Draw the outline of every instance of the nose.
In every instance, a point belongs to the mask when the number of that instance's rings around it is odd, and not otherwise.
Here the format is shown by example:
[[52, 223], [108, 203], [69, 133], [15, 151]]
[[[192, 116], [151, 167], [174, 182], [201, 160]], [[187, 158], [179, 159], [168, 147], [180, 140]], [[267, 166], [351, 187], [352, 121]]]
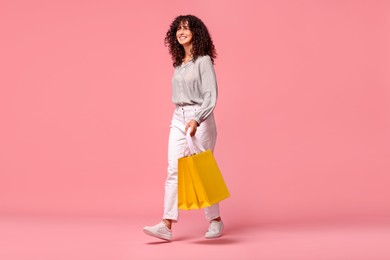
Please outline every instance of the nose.
[[178, 30], [178, 34], [183, 34], [184, 30], [184, 28], [179, 28]]

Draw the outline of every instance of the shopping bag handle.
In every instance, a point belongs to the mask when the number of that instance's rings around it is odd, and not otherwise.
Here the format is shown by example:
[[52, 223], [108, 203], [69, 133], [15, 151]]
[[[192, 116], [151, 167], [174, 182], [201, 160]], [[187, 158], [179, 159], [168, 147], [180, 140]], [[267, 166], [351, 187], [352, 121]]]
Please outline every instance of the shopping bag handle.
[[199, 153], [205, 150], [200, 142], [197, 142], [197, 141], [196, 137], [192, 138], [190, 134], [192, 130], [191, 128], [188, 128], [186, 135], [187, 144], [191, 154], [194, 154]]

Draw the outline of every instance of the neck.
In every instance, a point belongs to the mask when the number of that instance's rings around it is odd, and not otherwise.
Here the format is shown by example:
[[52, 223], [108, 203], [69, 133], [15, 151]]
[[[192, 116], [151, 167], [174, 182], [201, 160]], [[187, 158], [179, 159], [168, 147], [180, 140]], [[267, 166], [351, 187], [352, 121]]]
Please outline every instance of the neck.
[[188, 45], [183, 46], [185, 51], [185, 57], [191, 57], [192, 55], [191, 50], [192, 48], [192, 44], [188, 44]]

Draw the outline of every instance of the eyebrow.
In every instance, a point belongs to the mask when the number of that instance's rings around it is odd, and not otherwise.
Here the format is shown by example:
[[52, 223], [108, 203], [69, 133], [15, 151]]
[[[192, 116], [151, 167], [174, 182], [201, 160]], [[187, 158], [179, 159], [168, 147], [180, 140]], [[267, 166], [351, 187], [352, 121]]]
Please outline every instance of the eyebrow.
[[180, 27], [185, 28], [189, 28], [189, 26], [187, 25], [180, 25], [176, 28], [182, 28]]

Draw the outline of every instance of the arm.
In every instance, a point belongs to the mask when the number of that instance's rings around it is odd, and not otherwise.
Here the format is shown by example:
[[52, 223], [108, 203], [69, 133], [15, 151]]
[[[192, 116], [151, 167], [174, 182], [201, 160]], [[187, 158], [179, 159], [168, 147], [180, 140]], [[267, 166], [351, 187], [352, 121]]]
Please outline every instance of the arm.
[[199, 65], [200, 66], [201, 84], [203, 95], [203, 101], [201, 106], [196, 112], [193, 118], [187, 123], [186, 130], [190, 127], [192, 128], [191, 137], [196, 133], [196, 127], [200, 125], [213, 111], [215, 107], [217, 99], [217, 84], [215, 71], [210, 56], [206, 56], [201, 58], [202, 60]]

